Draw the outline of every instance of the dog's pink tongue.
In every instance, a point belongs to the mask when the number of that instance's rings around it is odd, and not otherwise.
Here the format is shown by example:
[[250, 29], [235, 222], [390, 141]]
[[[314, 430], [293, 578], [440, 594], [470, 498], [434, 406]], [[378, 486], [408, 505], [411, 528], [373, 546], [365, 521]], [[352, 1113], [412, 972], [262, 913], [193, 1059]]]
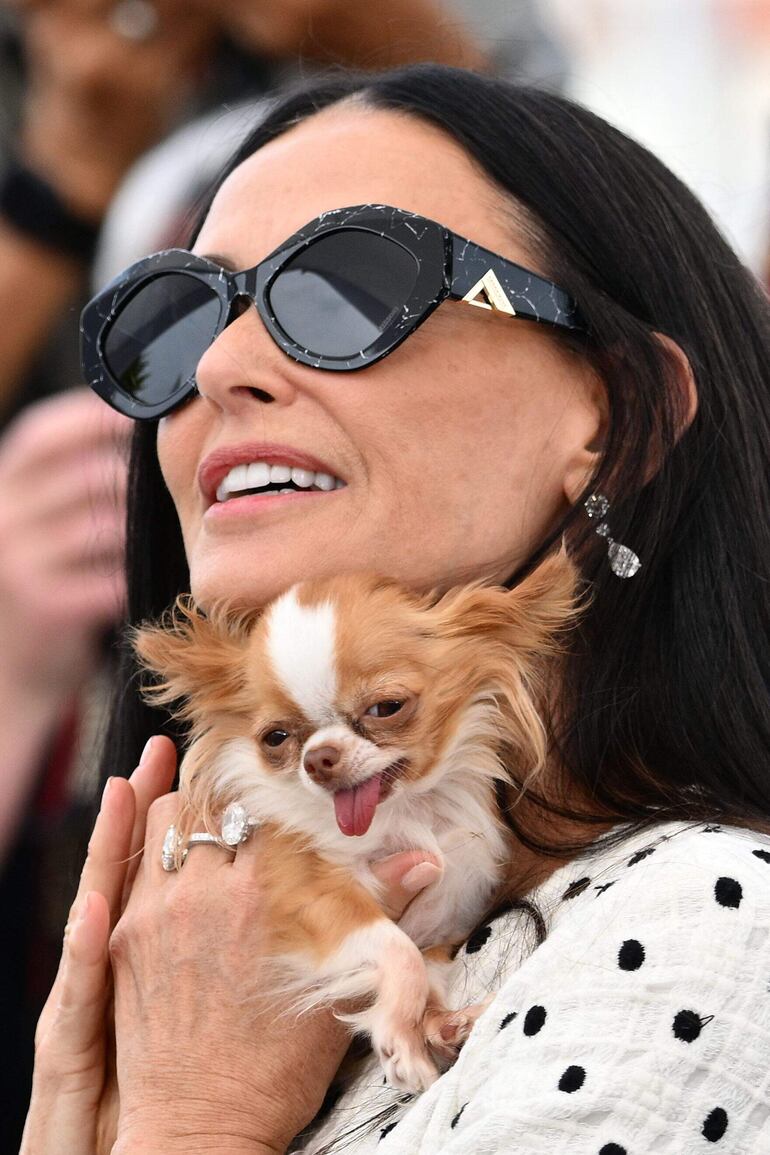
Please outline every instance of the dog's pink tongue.
[[335, 791], [334, 796], [335, 813], [338, 826], [342, 833], [349, 836], [359, 836], [365, 834], [370, 827], [380, 797], [381, 775], [376, 774], [355, 788]]

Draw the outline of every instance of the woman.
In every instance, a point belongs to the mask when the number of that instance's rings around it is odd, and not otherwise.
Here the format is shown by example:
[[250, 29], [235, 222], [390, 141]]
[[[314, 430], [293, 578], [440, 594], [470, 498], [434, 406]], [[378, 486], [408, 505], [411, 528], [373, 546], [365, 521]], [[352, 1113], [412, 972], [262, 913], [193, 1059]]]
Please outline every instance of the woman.
[[[589, 113], [561, 99], [446, 68], [420, 67], [370, 80], [337, 80], [284, 102], [242, 147], [204, 216], [193, 250], [216, 263], [208, 282], [241, 292], [248, 278], [226, 282], [215, 269], [251, 270], [304, 225], [323, 233], [332, 209], [390, 204], [406, 214], [379, 212], [384, 235], [410, 221], [416, 250], [429, 229], [413, 213], [483, 247], [512, 296], [487, 279], [413, 324], [408, 309], [397, 341], [398, 310], [378, 323], [388, 353], [353, 373], [323, 371], [334, 351], [366, 362], [376, 334], [351, 353], [334, 315], [301, 346], [313, 308], [290, 315], [306, 284], [284, 295], [282, 330], [258, 293], [259, 313], [239, 297], [226, 328], [197, 321], [161, 353], [174, 364], [119, 382], [120, 336], [109, 375], [94, 361], [92, 378], [116, 406], [164, 415], [137, 427], [132, 466], [129, 562], [131, 620], [156, 615], [188, 587], [203, 607], [217, 596], [257, 606], [300, 577], [374, 567], [420, 589], [478, 578], [514, 583], [564, 536], [594, 594], [550, 701], [551, 761], [538, 782], [511, 789], [504, 812], [518, 840], [511, 895], [460, 952], [458, 989], [475, 998], [500, 988], [453, 1068], [414, 1103], [389, 1091], [371, 1069], [310, 1128], [346, 1048], [345, 1032], [327, 1015], [275, 1022], [275, 1007], [260, 1000], [259, 835], [242, 845], [232, 862], [217, 846], [197, 846], [178, 875], [161, 870], [160, 843], [177, 810], [171, 742], [156, 736], [131, 785], [113, 779], [94, 835], [59, 984], [44, 1015], [26, 1150], [46, 1151], [45, 1111], [90, 1151], [115, 1099], [104, 1084], [102, 1019], [107, 936], [129, 896], [112, 938], [120, 1111], [115, 1155], [155, 1151], [273, 1152], [294, 1149], [400, 1152], [542, 1151], [601, 1152], [759, 1150], [768, 1133], [765, 1073], [770, 1058], [768, 901], [767, 646], [767, 301], [692, 196], [647, 152]], [[263, 454], [267, 443], [314, 456], [345, 488], [278, 501], [251, 498], [209, 514], [211, 461], [228, 464], [233, 446]], [[108, 758], [110, 771], [133, 764], [146, 738], [170, 729], [129, 693], [117, 709]], [[435, 872], [414, 855], [386, 863], [394, 915]], [[336, 262], [337, 276], [366, 288], [391, 275], [390, 250]], [[128, 339], [162, 314], [156, 298], [120, 321]], [[145, 844], [139, 871], [113, 864]], [[112, 298], [130, 303], [138, 281], [130, 276]], [[170, 283], [168, 298], [186, 324], [191, 315]], [[524, 288], [510, 261], [539, 277]], [[199, 392], [186, 383], [192, 359]]]

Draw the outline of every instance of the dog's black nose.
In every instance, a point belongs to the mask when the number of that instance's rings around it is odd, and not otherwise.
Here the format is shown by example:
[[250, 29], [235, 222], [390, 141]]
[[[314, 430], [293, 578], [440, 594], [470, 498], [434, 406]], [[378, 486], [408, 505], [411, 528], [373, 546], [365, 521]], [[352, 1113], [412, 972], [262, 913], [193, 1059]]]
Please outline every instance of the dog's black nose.
[[323, 786], [327, 785], [333, 779], [333, 772], [341, 759], [341, 751], [335, 746], [329, 744], [309, 749], [304, 756], [304, 767], [310, 778]]

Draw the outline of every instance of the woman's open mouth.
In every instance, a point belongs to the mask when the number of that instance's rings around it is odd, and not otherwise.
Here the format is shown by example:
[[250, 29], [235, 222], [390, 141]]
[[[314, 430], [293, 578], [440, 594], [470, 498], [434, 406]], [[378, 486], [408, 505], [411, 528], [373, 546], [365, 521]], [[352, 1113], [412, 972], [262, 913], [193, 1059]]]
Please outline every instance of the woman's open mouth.
[[329, 494], [346, 487], [346, 482], [327, 472], [316, 471], [287, 463], [255, 459], [232, 466], [216, 486], [214, 500], [207, 510], [207, 515], [216, 517], [240, 513], [268, 505], [271, 507], [288, 502], [305, 501], [314, 496]]
[[313, 471], [288, 465], [256, 461], [234, 466], [221, 481], [216, 490], [216, 502], [223, 503], [238, 497], [272, 494], [291, 494], [313, 492], [328, 492], [335, 489], [344, 488], [345, 482], [327, 473]]

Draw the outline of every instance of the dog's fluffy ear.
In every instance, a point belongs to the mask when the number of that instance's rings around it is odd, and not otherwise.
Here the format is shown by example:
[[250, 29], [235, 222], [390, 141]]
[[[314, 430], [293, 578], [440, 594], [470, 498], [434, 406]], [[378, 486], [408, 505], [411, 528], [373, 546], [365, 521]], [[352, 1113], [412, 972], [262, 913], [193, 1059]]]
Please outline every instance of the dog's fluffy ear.
[[559, 552], [550, 556], [512, 590], [478, 583], [449, 590], [429, 611], [438, 629], [445, 637], [461, 639], [475, 638], [481, 640], [485, 638], [513, 646], [526, 653], [538, 653], [548, 648], [559, 632], [574, 623], [579, 611], [578, 570], [563, 547]]
[[512, 590], [476, 584], [451, 590], [427, 612], [438, 615], [438, 630], [458, 647], [458, 657], [467, 673], [469, 683], [486, 686], [495, 694], [502, 707], [500, 736], [514, 751], [525, 781], [531, 780], [545, 765], [548, 741], [545, 726], [540, 713], [548, 693], [546, 671], [550, 660], [561, 652], [563, 632], [576, 622], [580, 608], [578, 593], [578, 571], [563, 548], [549, 557]]
[[224, 608], [218, 608], [206, 617], [189, 597], [179, 596], [173, 609], [158, 624], [147, 624], [131, 631], [130, 641], [144, 670], [155, 675], [157, 681], [143, 688], [143, 695], [153, 705], [175, 706], [180, 716], [192, 718], [217, 711], [238, 712], [244, 692], [244, 654], [252, 619], [245, 617], [229, 616]]

